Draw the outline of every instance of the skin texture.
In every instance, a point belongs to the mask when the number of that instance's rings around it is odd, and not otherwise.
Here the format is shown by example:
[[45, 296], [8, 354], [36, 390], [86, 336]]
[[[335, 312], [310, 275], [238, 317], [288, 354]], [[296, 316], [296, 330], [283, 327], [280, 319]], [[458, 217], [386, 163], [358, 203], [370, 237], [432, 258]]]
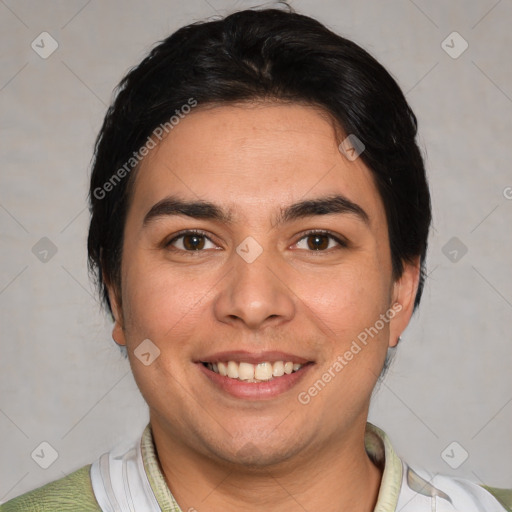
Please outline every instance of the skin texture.
[[[124, 232], [121, 291], [108, 287], [116, 321], [112, 336], [117, 343], [126, 345], [135, 379], [148, 405], [157, 449], [166, 480], [182, 509], [225, 511], [340, 510], [373, 511], [382, 475], [364, 451], [364, 433], [371, 394], [383, 366], [388, 346], [394, 346], [411, 317], [418, 280], [418, 265], [407, 264], [400, 280], [393, 281], [386, 216], [371, 174], [360, 159], [349, 161], [339, 150], [332, 121], [320, 110], [314, 107], [266, 102], [196, 108], [147, 156], [137, 174]], [[283, 351], [314, 362], [297, 385], [271, 399], [236, 399], [212, 383], [196, 364], [214, 351]], [[324, 197], [340, 193], [368, 213], [368, 224], [352, 213], [311, 216], [276, 225], [280, 209], [300, 200]], [[232, 213], [232, 223], [178, 216], [159, 216], [144, 226], [144, 217], [154, 204], [171, 194], [184, 200], [212, 202]], [[307, 391], [349, 348], [360, 332], [371, 326], [395, 304], [402, 305], [400, 310], [306, 406], [298, 402], [297, 393]], [[150, 339], [161, 351], [153, 363], [146, 367], [133, 354], [144, 339]], [[256, 260], [248, 264], [235, 250], [250, 235], [264, 250]], [[194, 228], [206, 233], [199, 251], [190, 250], [190, 238], [173, 240], [178, 232]], [[318, 247], [313, 236], [303, 235], [307, 230], [327, 230], [348, 241], [345, 248], [331, 238], [320, 238]]]

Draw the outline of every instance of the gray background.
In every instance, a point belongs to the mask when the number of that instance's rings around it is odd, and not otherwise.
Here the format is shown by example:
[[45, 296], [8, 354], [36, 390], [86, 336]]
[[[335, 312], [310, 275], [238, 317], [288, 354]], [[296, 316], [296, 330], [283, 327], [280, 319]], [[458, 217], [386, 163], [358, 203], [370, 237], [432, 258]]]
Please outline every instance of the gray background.
[[[186, 23], [256, 4], [215, 0], [164, 1], [76, 0], [44, 2], [0, 0], [0, 121], [1, 125], [0, 208], [0, 334], [1, 338], [0, 383], [0, 500], [4, 501], [89, 463], [124, 437], [139, 436], [148, 414], [127, 365], [110, 336], [111, 324], [101, 311], [87, 277], [85, 244], [88, 222], [86, 195], [92, 145], [115, 86], [124, 73], [144, 56], [152, 44]], [[433, 196], [434, 222], [428, 262], [429, 275], [422, 305], [405, 334], [394, 364], [374, 399], [370, 420], [388, 432], [399, 454], [412, 464], [492, 485], [512, 487], [512, 408], [510, 319], [512, 311], [512, 197], [511, 146], [512, 82], [511, 54], [512, 42], [512, 1], [353, 0], [316, 2], [307, 0], [291, 2], [298, 11], [312, 15], [373, 53], [394, 74], [419, 118], [421, 144], [425, 151]], [[46, 30], [60, 45], [53, 54], [44, 60], [30, 46]], [[449, 55], [441, 44], [455, 30], [470, 46], [457, 59]], [[37, 465], [52, 455], [48, 447], [39, 458], [30, 454], [45, 440], [58, 452], [58, 459], [46, 470]], [[462, 50], [461, 40], [451, 36], [443, 46], [453, 53]], [[47, 241], [36, 243], [45, 236], [58, 248], [53, 256]], [[440, 454], [454, 441], [458, 443], [445, 457]], [[470, 457], [461, 464], [464, 449]]]

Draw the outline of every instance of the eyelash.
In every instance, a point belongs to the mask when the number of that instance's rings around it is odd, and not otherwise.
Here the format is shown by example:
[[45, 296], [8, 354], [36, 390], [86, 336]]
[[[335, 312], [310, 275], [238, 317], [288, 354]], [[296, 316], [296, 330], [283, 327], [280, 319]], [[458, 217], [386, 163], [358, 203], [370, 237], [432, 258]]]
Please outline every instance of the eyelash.
[[[165, 243], [165, 247], [170, 250], [182, 253], [186, 253], [192, 256], [196, 254], [204, 251], [204, 249], [193, 251], [189, 251], [173, 247], [172, 244], [178, 240], [188, 235], [195, 235], [203, 237], [213, 243], [214, 243], [206, 233], [200, 230], [185, 230], [176, 234], [172, 239]], [[341, 237], [334, 234], [327, 230], [308, 230], [302, 234], [298, 241], [294, 245], [298, 244], [299, 242], [308, 237], [314, 235], [321, 235], [328, 236], [330, 239], [335, 241], [339, 246], [337, 249], [348, 247], [348, 242]], [[316, 253], [324, 253], [332, 251], [333, 248], [315, 251], [316, 250], [310, 250], [307, 252]]]

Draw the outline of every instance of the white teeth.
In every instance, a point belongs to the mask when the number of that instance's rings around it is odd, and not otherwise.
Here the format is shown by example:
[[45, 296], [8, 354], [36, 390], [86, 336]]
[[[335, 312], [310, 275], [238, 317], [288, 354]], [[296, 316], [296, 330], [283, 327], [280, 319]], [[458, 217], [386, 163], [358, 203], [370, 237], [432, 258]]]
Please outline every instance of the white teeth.
[[219, 362], [217, 366], [218, 366], [218, 373], [223, 376], [227, 376], [228, 372], [227, 367], [223, 362]]
[[254, 365], [253, 365], [249, 363], [242, 362], [239, 364], [238, 373], [238, 378], [241, 380], [250, 380], [254, 379], [254, 375], [255, 371]]
[[254, 378], [257, 380], [264, 381], [269, 380], [271, 379], [273, 375], [273, 371], [272, 366], [269, 362], [265, 362], [263, 363], [259, 363], [255, 368], [254, 374]]
[[273, 376], [275, 377], [279, 377], [283, 375], [284, 375], [284, 363], [281, 361], [276, 361], [273, 365]]
[[237, 379], [239, 377], [238, 368], [239, 365], [235, 362], [234, 361], [230, 361], [228, 362], [227, 371], [227, 376], [231, 378]]
[[262, 382], [272, 380], [273, 378], [280, 377], [286, 374], [290, 374], [301, 369], [303, 365], [298, 363], [294, 363], [290, 361], [275, 361], [274, 363], [266, 362], [262, 362], [255, 365], [250, 363], [245, 362], [227, 361], [228, 362], [206, 363], [207, 368], [216, 373], [233, 379], [237, 379], [248, 382]]

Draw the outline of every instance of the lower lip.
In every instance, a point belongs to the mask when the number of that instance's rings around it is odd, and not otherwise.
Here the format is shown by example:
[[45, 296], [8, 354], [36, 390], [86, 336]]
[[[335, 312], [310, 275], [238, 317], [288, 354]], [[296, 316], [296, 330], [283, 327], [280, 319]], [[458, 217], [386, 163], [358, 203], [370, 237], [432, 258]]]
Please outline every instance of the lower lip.
[[313, 365], [309, 363], [305, 365], [299, 370], [290, 374], [286, 374], [280, 377], [275, 377], [271, 380], [267, 381], [251, 383], [223, 376], [207, 368], [201, 363], [197, 363], [198, 367], [211, 382], [225, 392], [237, 398], [256, 400], [266, 400], [274, 398], [290, 390], [300, 382]]

